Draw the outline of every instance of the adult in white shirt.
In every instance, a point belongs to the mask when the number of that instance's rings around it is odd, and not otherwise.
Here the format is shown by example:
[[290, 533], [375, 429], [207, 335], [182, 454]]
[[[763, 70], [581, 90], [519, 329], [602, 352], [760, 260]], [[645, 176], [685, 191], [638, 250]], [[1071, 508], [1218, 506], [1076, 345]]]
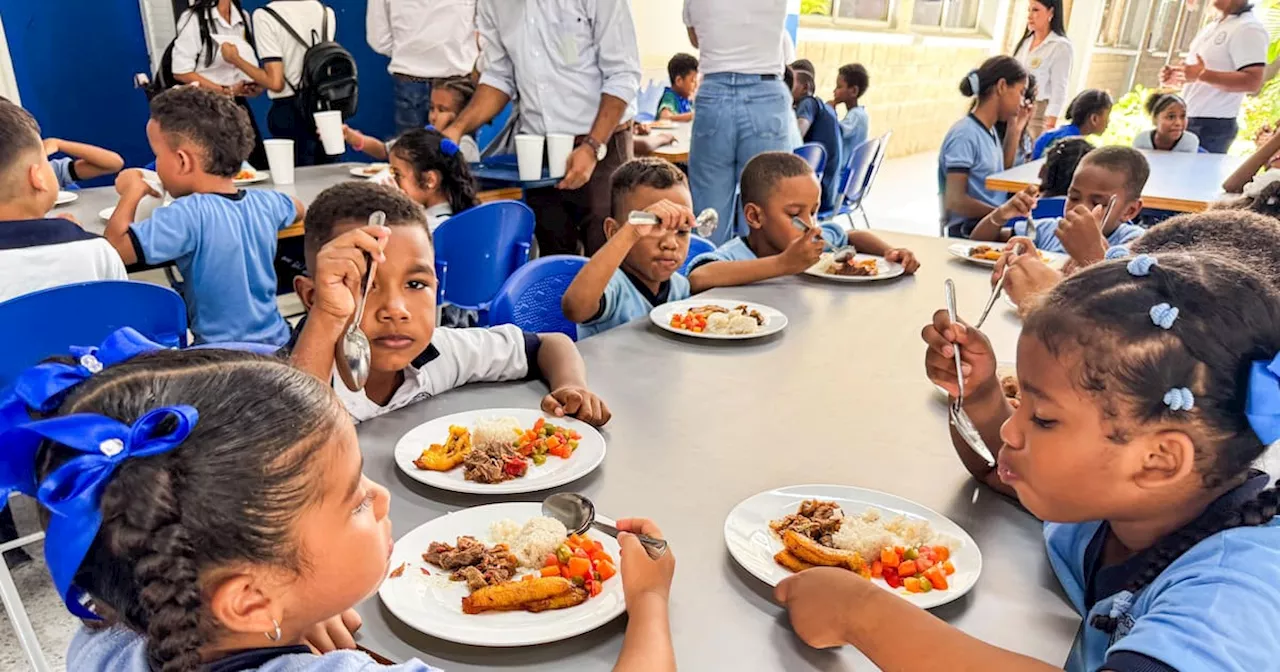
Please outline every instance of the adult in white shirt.
[[512, 97], [519, 97], [519, 134], [566, 134], [575, 136], [575, 147], [567, 161], [565, 177], [553, 188], [526, 190], [526, 202], [536, 214], [539, 247], [542, 254], [576, 254], [580, 243], [588, 256], [604, 244], [603, 221], [611, 212], [610, 181], [614, 169], [634, 157], [631, 128], [641, 71], [635, 28], [628, 0], [478, 0], [477, 25], [480, 38], [480, 84], [471, 102], [443, 132], [456, 142], [497, 115]]
[[696, 211], [712, 207], [719, 213], [721, 225], [711, 237], [718, 245], [734, 235], [733, 212], [734, 189], [746, 163], [757, 154], [769, 151], [790, 151], [800, 144], [789, 90], [783, 82], [785, 38], [781, 32], [785, 20], [787, 0], [685, 0], [683, 15], [691, 43], [699, 49], [699, 70], [703, 74], [692, 131], [689, 166], [690, 184]]
[[255, 137], [254, 149], [248, 159], [250, 164], [260, 169], [266, 167], [266, 158], [261, 133], [247, 99], [261, 94], [262, 90], [250, 77], [222, 56], [222, 44], [234, 45], [238, 54], [251, 63], [257, 65], [256, 49], [248, 15], [242, 7], [241, 0], [195, 0], [189, 9], [180, 16], [177, 23], [178, 31], [173, 44], [172, 57], [172, 71], [176, 80], [185, 84], [197, 83], [201, 86], [234, 97], [237, 103], [248, 113]]
[[1014, 49], [1013, 56], [1031, 74], [1036, 78], [1038, 92], [1033, 116], [1028, 123], [1028, 131], [1033, 141], [1045, 131], [1055, 128], [1068, 102], [1068, 87], [1073, 61], [1073, 45], [1065, 34], [1062, 12], [1062, 0], [1029, 0], [1027, 30]]
[[388, 69], [393, 78], [394, 116], [398, 133], [426, 127], [431, 106], [432, 80], [468, 75], [473, 71], [479, 52], [476, 36], [476, 0], [368, 0], [366, 18], [367, 41], [374, 51], [390, 58]]
[[1213, 7], [1221, 12], [1221, 16], [1201, 30], [1194, 39], [1188, 52], [1185, 64], [1165, 67], [1161, 74], [1162, 83], [1168, 86], [1183, 85], [1182, 95], [1187, 104], [1188, 129], [1199, 138], [1200, 146], [1211, 153], [1226, 153], [1238, 131], [1237, 119], [1245, 95], [1257, 93], [1263, 82], [1263, 74], [1267, 61], [1269, 38], [1266, 28], [1246, 0], [1213, 0]]

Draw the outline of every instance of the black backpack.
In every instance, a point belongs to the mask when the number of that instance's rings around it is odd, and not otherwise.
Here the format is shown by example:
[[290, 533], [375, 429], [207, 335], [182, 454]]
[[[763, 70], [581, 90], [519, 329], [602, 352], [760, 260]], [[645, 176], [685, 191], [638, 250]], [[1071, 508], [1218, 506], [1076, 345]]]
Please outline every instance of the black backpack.
[[260, 8], [271, 15], [305, 50], [301, 78], [298, 83], [286, 82], [295, 93], [300, 110], [307, 114], [322, 111], [341, 111], [343, 119], [348, 119], [356, 113], [358, 100], [357, 66], [351, 54], [338, 43], [327, 39], [329, 9], [320, 2], [323, 16], [321, 31], [317, 36], [313, 30], [311, 42], [304, 40], [281, 16], [268, 5]]

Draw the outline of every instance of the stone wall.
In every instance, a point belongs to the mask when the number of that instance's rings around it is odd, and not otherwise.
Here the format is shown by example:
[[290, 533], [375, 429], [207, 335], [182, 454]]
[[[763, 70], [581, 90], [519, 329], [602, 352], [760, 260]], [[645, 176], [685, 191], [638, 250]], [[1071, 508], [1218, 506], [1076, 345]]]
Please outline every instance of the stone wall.
[[1127, 93], [1129, 70], [1134, 57], [1132, 55], [1116, 53], [1095, 53], [1092, 58], [1085, 83], [1085, 88], [1103, 89], [1108, 91], [1117, 98]]

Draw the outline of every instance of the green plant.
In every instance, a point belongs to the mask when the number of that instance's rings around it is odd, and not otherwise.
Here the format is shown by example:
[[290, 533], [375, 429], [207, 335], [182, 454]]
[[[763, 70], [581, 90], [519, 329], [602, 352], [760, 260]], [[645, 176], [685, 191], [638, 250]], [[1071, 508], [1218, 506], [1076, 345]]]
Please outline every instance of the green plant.
[[1101, 135], [1088, 138], [1096, 145], [1131, 145], [1135, 136], [1153, 126], [1144, 106], [1151, 93], [1151, 89], [1139, 85], [1118, 100], [1112, 108], [1107, 131]]
[[800, 14], [805, 15], [816, 15], [831, 16], [831, 0], [801, 0]]

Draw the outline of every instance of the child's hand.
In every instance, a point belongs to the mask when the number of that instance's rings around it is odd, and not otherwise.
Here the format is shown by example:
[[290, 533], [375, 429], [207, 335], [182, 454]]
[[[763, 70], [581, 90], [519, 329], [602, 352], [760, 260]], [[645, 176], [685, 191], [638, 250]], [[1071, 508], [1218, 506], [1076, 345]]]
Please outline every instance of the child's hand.
[[626, 224], [635, 228], [636, 232], [642, 236], [657, 235], [663, 235], [664, 231], [681, 229], [690, 230], [694, 229], [696, 225], [696, 217], [689, 207], [664, 199], [644, 208], [644, 212], [656, 215], [659, 220], [659, 225], [635, 224]]
[[665, 604], [668, 600], [676, 562], [671, 548], [658, 560], [652, 560], [633, 534], [641, 534], [658, 539], [663, 539], [662, 532], [652, 521], [637, 518], [617, 520], [617, 527], [622, 533], [617, 537], [621, 547], [621, 562], [620, 567], [626, 603], [630, 607], [647, 596], [659, 597]]
[[313, 282], [315, 289], [313, 304], [310, 312], [313, 316], [324, 315], [345, 325], [355, 312], [356, 302], [364, 290], [363, 281], [368, 268], [365, 259], [366, 253], [379, 262], [385, 261], [382, 249], [390, 234], [389, 227], [365, 226], [343, 234], [322, 247], [317, 256]]
[[362, 625], [362, 619], [354, 609], [349, 609], [339, 615], [317, 624], [306, 630], [303, 634], [303, 643], [310, 647], [316, 654], [323, 654], [340, 649], [353, 650], [357, 648], [353, 635]]
[[1023, 306], [1029, 298], [1049, 290], [1062, 281], [1063, 275], [1049, 266], [1037, 255], [1024, 255], [1017, 258], [1015, 263], [1011, 262], [1006, 264], [1004, 272], [1008, 276], [1002, 289], [1017, 306]]
[[127, 169], [120, 172], [117, 176], [115, 183], [117, 193], [122, 196], [149, 196], [160, 198], [159, 194], [145, 181], [143, 172], [139, 169]]
[[946, 310], [938, 310], [933, 317], [933, 321], [922, 330], [921, 337], [928, 346], [925, 359], [926, 372], [930, 381], [947, 391], [950, 396], [958, 397], [959, 387], [954, 357], [954, 348], [957, 344], [961, 349], [961, 367], [965, 377], [966, 399], [991, 386], [999, 393], [998, 381], [996, 375], [996, 359], [991, 345], [985, 334], [962, 323], [952, 323]]
[[233, 65], [240, 56], [238, 49], [232, 42], [223, 42], [220, 48], [220, 52], [223, 60]]
[[995, 217], [998, 224], [1002, 225], [1012, 219], [1020, 217], [1029, 219], [1038, 201], [1038, 187], [1032, 184], [1017, 193], [996, 209]]
[[905, 248], [894, 248], [887, 251], [884, 258], [888, 261], [896, 262], [904, 266], [906, 274], [913, 274], [919, 269], [920, 265], [913, 252]]
[[54, 138], [45, 138], [43, 142], [44, 149], [46, 156], [51, 156], [59, 152], [60, 150], [59, 140]]
[[597, 427], [605, 425], [611, 418], [611, 412], [603, 400], [583, 386], [565, 386], [552, 391], [542, 399], [541, 411], [558, 417], [571, 416]]
[[[342, 129], [345, 143], [350, 146], [356, 147], [364, 145], [364, 135], [358, 131], [343, 123]], [[319, 134], [319, 130], [317, 130], [317, 134]]]
[[1108, 243], [1102, 234], [1104, 208], [1100, 204], [1091, 210], [1085, 205], [1079, 205], [1065, 213], [1057, 228], [1056, 235], [1069, 255], [1083, 266], [1104, 260]]
[[822, 230], [818, 227], [811, 227], [793, 240], [779, 256], [784, 269], [787, 274], [797, 274], [803, 272], [818, 262], [824, 249], [824, 241], [822, 237]]
[[859, 608], [861, 588], [871, 587], [869, 582], [846, 570], [828, 567], [820, 567], [804, 571], [783, 580], [776, 588], [774, 594], [775, 600], [788, 610], [792, 626], [797, 636], [812, 648], [831, 648], [845, 645], [848, 630], [845, 614], [850, 610]]

